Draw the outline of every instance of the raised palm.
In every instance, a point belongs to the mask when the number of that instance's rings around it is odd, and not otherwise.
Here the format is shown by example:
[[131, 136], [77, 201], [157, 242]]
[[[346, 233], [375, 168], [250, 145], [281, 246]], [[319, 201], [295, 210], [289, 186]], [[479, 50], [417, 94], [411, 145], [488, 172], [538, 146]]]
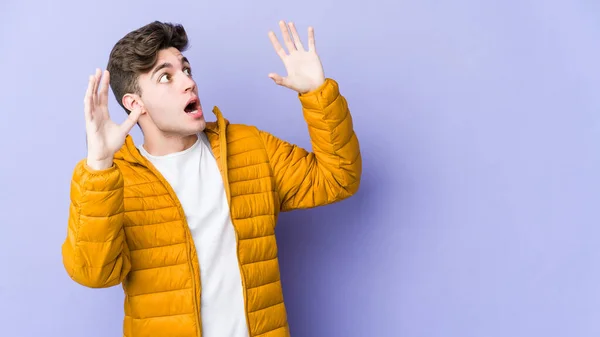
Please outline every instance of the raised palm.
[[279, 42], [274, 32], [269, 32], [269, 37], [275, 50], [282, 60], [288, 75], [284, 77], [275, 73], [270, 73], [269, 76], [278, 84], [296, 91], [300, 93], [306, 93], [316, 89], [324, 83], [325, 79], [323, 68], [319, 57], [316, 52], [314, 33], [314, 28], [308, 27], [308, 50], [305, 49], [300, 39], [294, 24], [280, 21], [279, 24], [288, 53], [287, 53]]
[[[108, 98], [109, 76], [108, 70], [104, 72], [104, 76], [101, 76], [101, 71], [97, 69], [95, 75], [90, 75], [88, 86], [84, 100], [84, 108], [87, 140], [88, 154], [87, 163], [94, 168], [101, 169], [111, 165], [113, 156], [122, 146], [128, 133], [136, 123], [141, 113], [139, 109], [132, 111], [127, 119], [122, 124], [118, 124], [111, 120], [108, 109]], [[100, 83], [100, 90], [97, 89]]]

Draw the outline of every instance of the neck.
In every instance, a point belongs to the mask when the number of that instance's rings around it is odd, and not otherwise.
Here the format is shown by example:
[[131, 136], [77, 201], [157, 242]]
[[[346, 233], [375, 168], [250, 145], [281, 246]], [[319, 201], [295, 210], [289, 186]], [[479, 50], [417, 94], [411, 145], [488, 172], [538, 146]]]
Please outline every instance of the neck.
[[148, 135], [144, 135], [144, 140], [143, 147], [148, 153], [154, 156], [162, 156], [183, 151], [191, 147], [198, 139], [197, 133], [192, 135], [185, 136], [177, 135], [156, 135], [152, 136]]

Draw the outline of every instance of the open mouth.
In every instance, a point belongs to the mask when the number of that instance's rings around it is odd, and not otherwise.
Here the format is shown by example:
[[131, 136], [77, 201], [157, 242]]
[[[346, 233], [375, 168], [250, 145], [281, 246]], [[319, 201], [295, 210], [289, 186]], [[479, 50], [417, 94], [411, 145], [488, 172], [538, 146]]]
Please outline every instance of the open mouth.
[[199, 109], [199, 100], [196, 98], [192, 98], [185, 107], [184, 110], [187, 113], [197, 113]]

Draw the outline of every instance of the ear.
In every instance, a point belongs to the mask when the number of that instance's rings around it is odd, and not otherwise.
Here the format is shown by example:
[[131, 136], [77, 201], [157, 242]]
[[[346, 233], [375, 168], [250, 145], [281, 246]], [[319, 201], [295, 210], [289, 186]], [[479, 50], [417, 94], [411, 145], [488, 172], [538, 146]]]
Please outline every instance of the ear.
[[146, 111], [144, 107], [143, 101], [142, 101], [140, 96], [136, 94], [128, 93], [123, 96], [122, 101], [124, 107], [130, 111], [134, 111], [136, 109], [141, 109], [141, 113], [144, 114]]

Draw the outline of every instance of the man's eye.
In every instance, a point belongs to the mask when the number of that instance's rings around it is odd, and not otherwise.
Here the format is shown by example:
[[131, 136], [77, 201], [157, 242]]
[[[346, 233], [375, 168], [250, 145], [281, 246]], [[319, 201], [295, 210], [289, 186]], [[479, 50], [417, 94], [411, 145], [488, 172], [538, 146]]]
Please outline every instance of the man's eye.
[[169, 78], [169, 75], [168, 74], [164, 74], [159, 78], [159, 82], [163, 83], [168, 82]]
[[184, 73], [185, 73], [189, 76], [191, 76], [191, 69], [187, 68], [185, 70], [184, 68]]

